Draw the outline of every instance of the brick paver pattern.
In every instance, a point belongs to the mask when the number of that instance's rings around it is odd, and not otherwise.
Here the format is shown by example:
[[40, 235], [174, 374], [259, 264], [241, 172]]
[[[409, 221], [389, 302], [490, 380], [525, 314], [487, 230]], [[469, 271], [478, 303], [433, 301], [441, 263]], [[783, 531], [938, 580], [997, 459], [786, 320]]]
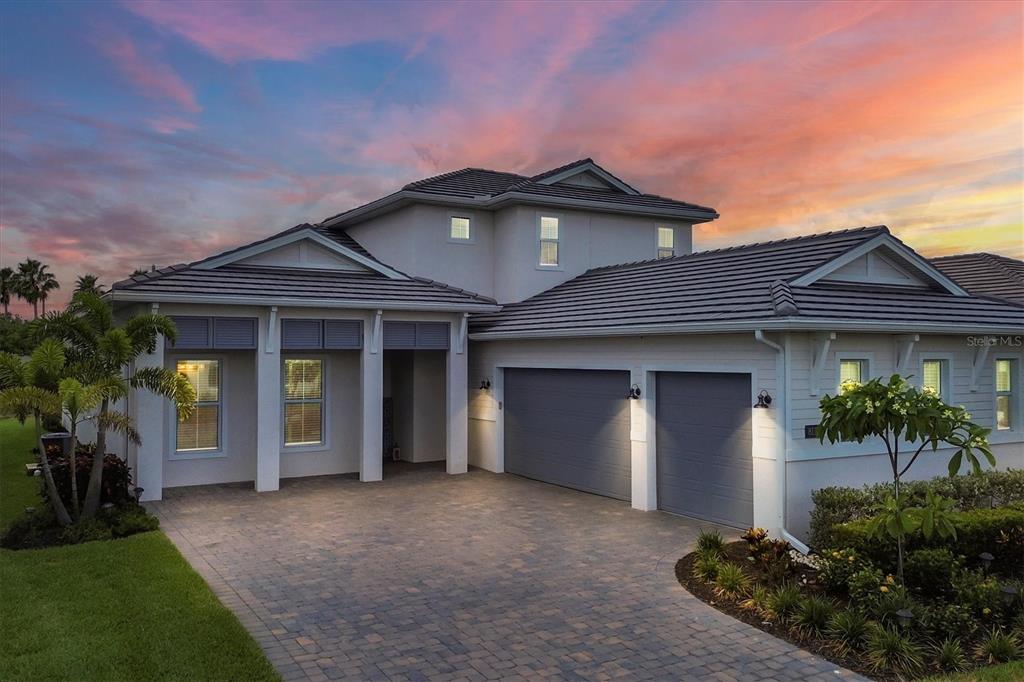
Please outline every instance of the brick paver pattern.
[[728, 680], [855, 679], [851, 673], [708, 607], [684, 590], [674, 578], [674, 562], [693, 546], [700, 523], [663, 513], [633, 511], [626, 503], [511, 476], [477, 471], [454, 477], [431, 465], [386, 470], [384, 482], [366, 484], [346, 476], [285, 480], [278, 492], [256, 494], [249, 485], [223, 485], [165, 490], [165, 500], [150, 504], [170, 538], [252, 634], [285, 680], [523, 680], [539, 678], [577, 680]]

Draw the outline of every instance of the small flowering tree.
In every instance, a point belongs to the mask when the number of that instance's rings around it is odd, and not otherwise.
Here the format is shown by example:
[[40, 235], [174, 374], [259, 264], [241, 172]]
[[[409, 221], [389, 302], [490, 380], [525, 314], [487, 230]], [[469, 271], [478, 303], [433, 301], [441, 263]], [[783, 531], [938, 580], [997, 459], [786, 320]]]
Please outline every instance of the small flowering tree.
[[894, 373], [886, 383], [877, 378], [866, 383], [844, 382], [836, 396], [825, 395], [820, 402], [822, 419], [818, 429], [819, 441], [861, 441], [878, 437], [885, 445], [891, 467], [894, 495], [879, 507], [874, 526], [878, 533], [886, 532], [897, 540], [899, 580], [903, 580], [903, 541], [906, 535], [920, 527], [928, 537], [934, 531], [944, 537], [956, 533], [948, 518], [949, 504], [936, 496], [931, 496], [925, 509], [906, 509], [900, 494], [900, 482], [920, 455], [927, 450], [936, 451], [940, 446], [955, 448], [947, 464], [950, 476], [959, 472], [965, 461], [975, 474], [981, 471], [980, 455], [993, 467], [996, 461], [987, 442], [988, 430], [972, 422], [970, 414], [963, 408], [947, 405], [934, 391], [927, 388], [919, 390], [908, 383], [904, 377]]

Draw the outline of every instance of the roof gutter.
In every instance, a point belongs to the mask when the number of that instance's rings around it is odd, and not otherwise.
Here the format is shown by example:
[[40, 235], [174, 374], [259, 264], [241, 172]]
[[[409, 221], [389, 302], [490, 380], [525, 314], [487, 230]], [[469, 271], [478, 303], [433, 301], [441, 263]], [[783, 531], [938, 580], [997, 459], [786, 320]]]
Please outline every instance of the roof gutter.
[[452, 206], [460, 206], [493, 210], [509, 204], [525, 204], [580, 208], [612, 213], [676, 218], [698, 223], [707, 222], [719, 218], [718, 212], [695, 209], [678, 209], [631, 206], [611, 202], [555, 197], [522, 192], [505, 192], [495, 195], [477, 197], [464, 197], [409, 190], [401, 190], [376, 200], [324, 220], [319, 224], [326, 227], [360, 222], [394, 209], [405, 203], [414, 202]]
[[329, 308], [406, 310], [448, 312], [497, 312], [501, 307], [495, 304], [475, 303], [427, 303], [363, 300], [291, 298], [248, 296], [192, 295], [181, 295], [140, 291], [113, 290], [110, 296], [112, 301], [149, 303], [153, 302], [211, 304], [222, 304], [265, 306], [269, 305], [297, 307], [316, 307]]
[[779, 523], [779, 535], [805, 556], [811, 551], [808, 546], [790, 533], [786, 529], [788, 490], [787, 480], [788, 410], [789, 406], [787, 381], [788, 371], [787, 367], [789, 352], [788, 346], [789, 342], [788, 335], [784, 338], [783, 346], [766, 338], [762, 329], [754, 329], [754, 340], [776, 351], [776, 359], [777, 391], [781, 399], [776, 401], [778, 416], [776, 422], [776, 430], [778, 434], [778, 440], [776, 456], [776, 499], [779, 507], [776, 513]]
[[886, 322], [830, 319], [826, 318], [782, 318], [768, 321], [739, 321], [703, 322], [586, 328], [576, 329], [525, 331], [482, 331], [470, 333], [470, 339], [477, 340], [595, 337], [608, 336], [633, 336], [735, 332], [752, 331], [758, 329], [766, 331], [803, 331], [842, 330], [875, 333], [914, 333], [992, 335], [1021, 335], [1021, 326], [986, 325], [975, 323], [953, 324], [948, 323], [906, 322]]

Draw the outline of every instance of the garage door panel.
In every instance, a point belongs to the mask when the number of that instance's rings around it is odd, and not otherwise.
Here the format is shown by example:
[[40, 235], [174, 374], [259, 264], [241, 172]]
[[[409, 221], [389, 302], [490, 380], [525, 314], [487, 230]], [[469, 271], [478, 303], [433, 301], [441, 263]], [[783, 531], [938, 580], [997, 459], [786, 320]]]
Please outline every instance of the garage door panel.
[[679, 373], [663, 372], [657, 376], [656, 419], [658, 506], [664, 510], [735, 526], [747, 526], [752, 523], [753, 507], [752, 437], [749, 375], [724, 373]]
[[505, 400], [505, 470], [511, 473], [585, 491], [628, 500], [631, 492], [630, 474], [629, 407], [626, 397], [629, 384], [629, 372], [588, 370], [562, 370], [511, 368], [505, 370], [504, 384]]

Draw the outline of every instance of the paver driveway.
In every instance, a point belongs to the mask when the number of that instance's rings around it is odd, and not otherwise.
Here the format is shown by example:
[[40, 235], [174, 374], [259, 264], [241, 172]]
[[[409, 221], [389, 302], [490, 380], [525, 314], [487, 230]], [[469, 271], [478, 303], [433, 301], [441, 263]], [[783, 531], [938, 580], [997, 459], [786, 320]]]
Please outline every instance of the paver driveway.
[[477, 471], [450, 477], [436, 467], [401, 468], [381, 483], [363, 484], [347, 476], [284, 481], [279, 492], [258, 495], [248, 486], [210, 486], [166, 491], [165, 501], [152, 504], [169, 536], [258, 640], [285, 679], [612, 679], [831, 679], [852, 674], [707, 607], [680, 587], [674, 577], [674, 563], [694, 541], [699, 524], [665, 514], [633, 511], [625, 503], [514, 477]]

